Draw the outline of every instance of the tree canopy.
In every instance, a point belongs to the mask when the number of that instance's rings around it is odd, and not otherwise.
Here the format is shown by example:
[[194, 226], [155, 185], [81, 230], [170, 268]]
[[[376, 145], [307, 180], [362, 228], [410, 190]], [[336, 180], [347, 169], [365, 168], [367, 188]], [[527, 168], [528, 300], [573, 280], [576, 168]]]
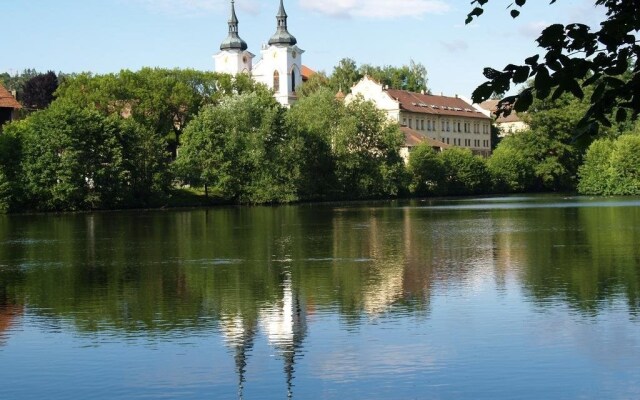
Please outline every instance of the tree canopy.
[[415, 62], [411, 59], [408, 65], [403, 65], [399, 67], [390, 65], [376, 66], [369, 64], [364, 64], [360, 66], [353, 59], [347, 58], [342, 58], [334, 68], [332, 74], [328, 77], [322, 75], [312, 81], [304, 84], [313, 86], [305, 92], [313, 91], [316, 87], [323, 84], [331, 88], [335, 92], [340, 90], [347, 94], [353, 86], [366, 75], [387, 86], [393, 89], [407, 90], [415, 92], [428, 91], [428, 81], [426, 68], [423, 64]]
[[[479, 103], [487, 99], [494, 93], [508, 92], [512, 84], [521, 84], [530, 80], [534, 83], [516, 95], [507, 97], [500, 102], [498, 114], [507, 114], [512, 111], [526, 111], [532, 104], [534, 99], [557, 99], [565, 93], [569, 93], [578, 98], [585, 98], [585, 88], [591, 87], [590, 104], [578, 127], [596, 129], [600, 124], [606, 127], [611, 126], [611, 120], [624, 121], [629, 114], [635, 120], [640, 112], [640, 46], [638, 36], [640, 25], [640, 1], [594, 0], [595, 6], [602, 6], [606, 11], [606, 17], [596, 31], [584, 23], [554, 24], [545, 28], [537, 40], [538, 46], [545, 51], [527, 58], [522, 65], [509, 64], [500, 71], [492, 68], [485, 68], [484, 75], [488, 80], [475, 90], [472, 97], [475, 102]], [[491, 0], [472, 0], [475, 7], [467, 16], [467, 24], [481, 16]], [[508, 6], [511, 17], [517, 18], [526, 4], [527, 0], [517, 0]], [[551, 5], [557, 0], [551, 0]]]
[[23, 104], [27, 107], [35, 109], [43, 109], [49, 106], [54, 99], [54, 94], [57, 89], [59, 84], [57, 75], [52, 71], [50, 71], [45, 74], [39, 74], [31, 78], [24, 83], [22, 97]]

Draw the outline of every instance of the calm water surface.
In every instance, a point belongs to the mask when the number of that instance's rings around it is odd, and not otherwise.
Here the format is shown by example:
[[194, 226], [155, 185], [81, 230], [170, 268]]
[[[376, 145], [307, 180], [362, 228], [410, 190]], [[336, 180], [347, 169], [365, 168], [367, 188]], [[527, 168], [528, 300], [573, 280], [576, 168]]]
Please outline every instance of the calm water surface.
[[471, 200], [221, 209], [186, 211], [106, 213], [71, 215], [6, 216], [0, 218], [0, 399], [440, 399], [640, 399], [640, 199], [604, 199], [549, 197], [513, 197]]

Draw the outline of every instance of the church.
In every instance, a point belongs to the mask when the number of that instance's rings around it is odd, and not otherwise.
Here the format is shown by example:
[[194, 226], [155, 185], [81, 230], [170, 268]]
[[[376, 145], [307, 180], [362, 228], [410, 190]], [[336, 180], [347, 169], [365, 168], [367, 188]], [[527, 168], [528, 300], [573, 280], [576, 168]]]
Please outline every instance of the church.
[[297, 46], [297, 39], [288, 31], [287, 22], [288, 17], [284, 7], [283, 0], [280, 0], [279, 9], [276, 16], [277, 24], [276, 31], [269, 40], [267, 45], [263, 45], [261, 49], [261, 59], [254, 65], [253, 61], [256, 56], [249, 51], [247, 43], [240, 38], [238, 29], [239, 21], [236, 14], [234, 1], [232, 0], [228, 37], [220, 44], [220, 52], [214, 56], [216, 72], [234, 75], [242, 73], [250, 74], [256, 82], [265, 84], [268, 88], [273, 90], [275, 99], [288, 108], [297, 101], [296, 90], [312, 71], [302, 65], [302, 55], [304, 51]]

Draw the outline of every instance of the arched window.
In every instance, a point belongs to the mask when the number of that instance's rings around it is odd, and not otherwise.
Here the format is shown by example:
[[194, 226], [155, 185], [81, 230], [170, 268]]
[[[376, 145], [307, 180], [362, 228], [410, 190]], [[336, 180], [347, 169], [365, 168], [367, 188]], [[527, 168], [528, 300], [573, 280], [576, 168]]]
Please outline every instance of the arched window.
[[292, 70], [291, 73], [291, 87], [292, 92], [295, 92], [296, 90], [296, 79], [295, 70]]
[[280, 90], [280, 80], [279, 73], [278, 71], [274, 71], [273, 78], [273, 88], [276, 93], [278, 93]]

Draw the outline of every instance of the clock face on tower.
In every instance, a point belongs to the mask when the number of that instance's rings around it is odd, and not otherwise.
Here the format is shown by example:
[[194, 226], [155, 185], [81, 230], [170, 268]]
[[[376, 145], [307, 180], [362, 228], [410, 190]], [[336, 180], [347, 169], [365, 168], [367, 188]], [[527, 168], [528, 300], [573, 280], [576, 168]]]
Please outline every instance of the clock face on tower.
[[292, 57], [295, 59], [297, 56], [297, 52], [295, 51], [292, 52]]

